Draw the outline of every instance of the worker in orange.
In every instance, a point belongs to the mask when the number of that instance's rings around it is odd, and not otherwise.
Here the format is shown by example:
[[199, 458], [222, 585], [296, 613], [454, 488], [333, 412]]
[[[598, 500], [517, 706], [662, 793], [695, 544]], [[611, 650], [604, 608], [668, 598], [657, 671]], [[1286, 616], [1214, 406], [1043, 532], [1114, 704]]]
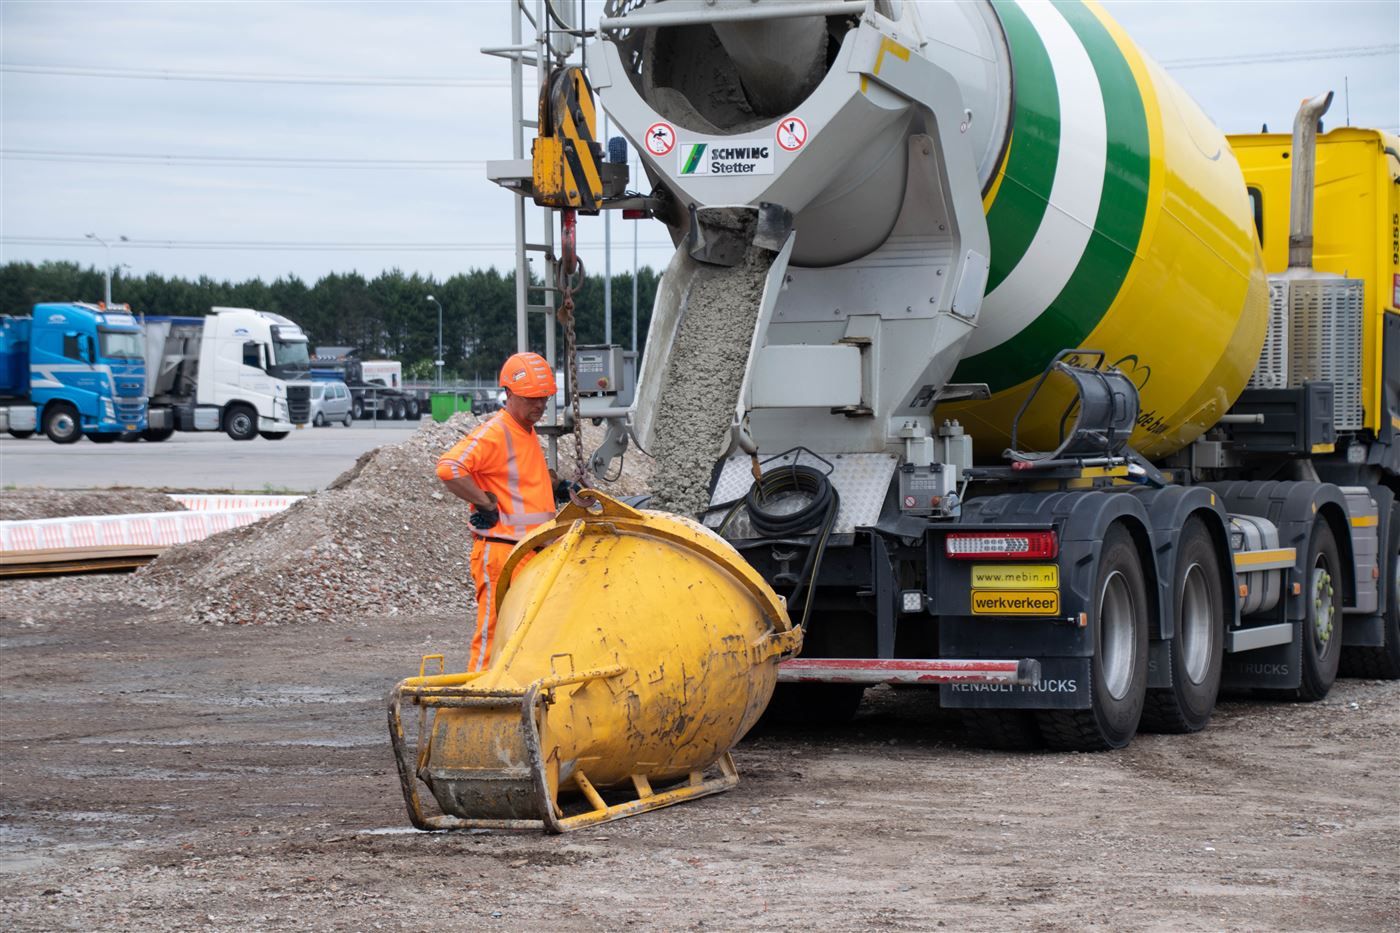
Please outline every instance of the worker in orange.
[[554, 482], [533, 425], [543, 416], [548, 398], [556, 392], [555, 376], [547, 360], [535, 353], [525, 352], [509, 356], [500, 372], [500, 385], [506, 389], [505, 407], [460, 440], [437, 461], [436, 473], [454, 495], [473, 506], [470, 523], [474, 541], [470, 562], [478, 607], [467, 671], [480, 671], [487, 666], [496, 625], [495, 589], [505, 562], [514, 545], [534, 528], [555, 516], [556, 488], [568, 485]]

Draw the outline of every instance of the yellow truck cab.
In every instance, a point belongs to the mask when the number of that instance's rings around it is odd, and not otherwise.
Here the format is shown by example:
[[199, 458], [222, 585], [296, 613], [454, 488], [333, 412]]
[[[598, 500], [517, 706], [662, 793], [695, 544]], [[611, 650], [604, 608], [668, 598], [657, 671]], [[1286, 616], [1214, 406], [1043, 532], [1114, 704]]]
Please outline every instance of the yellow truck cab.
[[[1364, 311], [1360, 329], [1362, 428], [1376, 438], [1400, 430], [1400, 159], [1400, 138], [1378, 130], [1346, 127], [1317, 136], [1312, 243], [1312, 268], [1364, 282]], [[1267, 271], [1272, 275], [1285, 272], [1289, 265], [1292, 136], [1278, 132], [1229, 136], [1246, 181]]]

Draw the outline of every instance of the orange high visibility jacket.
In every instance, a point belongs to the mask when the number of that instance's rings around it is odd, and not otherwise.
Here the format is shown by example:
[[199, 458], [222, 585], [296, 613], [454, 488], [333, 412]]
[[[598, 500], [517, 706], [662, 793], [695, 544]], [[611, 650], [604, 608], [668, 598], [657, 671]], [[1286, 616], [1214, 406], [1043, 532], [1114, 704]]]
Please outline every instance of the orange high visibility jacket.
[[467, 475], [484, 491], [495, 494], [500, 515], [498, 524], [485, 532], [470, 525], [472, 533], [482, 537], [518, 542], [529, 530], [555, 517], [555, 506], [551, 481], [546, 460], [534, 429], [521, 426], [508, 412], [502, 410], [461, 439], [438, 460], [436, 473], [445, 482]]

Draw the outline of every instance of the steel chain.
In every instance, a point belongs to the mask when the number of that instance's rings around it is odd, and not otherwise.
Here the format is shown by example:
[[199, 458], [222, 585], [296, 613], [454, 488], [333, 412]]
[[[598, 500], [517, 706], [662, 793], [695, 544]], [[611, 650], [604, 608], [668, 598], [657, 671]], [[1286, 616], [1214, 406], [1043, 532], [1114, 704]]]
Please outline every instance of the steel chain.
[[[575, 306], [574, 293], [584, 277], [583, 264], [576, 251], [576, 216], [573, 210], [562, 211], [562, 258], [559, 268], [557, 286], [562, 298], [557, 318], [564, 330], [567, 373], [567, 384], [570, 394], [575, 452], [575, 482], [581, 487], [591, 487], [584, 451], [576, 346]], [[571, 497], [577, 504], [588, 504], [581, 502], [571, 491]]]

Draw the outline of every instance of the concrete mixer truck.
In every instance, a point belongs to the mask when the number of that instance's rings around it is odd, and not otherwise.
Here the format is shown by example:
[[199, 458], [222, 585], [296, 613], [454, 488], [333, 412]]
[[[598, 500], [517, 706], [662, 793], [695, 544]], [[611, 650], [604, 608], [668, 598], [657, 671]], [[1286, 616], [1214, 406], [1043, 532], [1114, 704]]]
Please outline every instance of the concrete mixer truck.
[[[781, 596], [791, 623], [783, 648], [754, 653], [779, 658], [773, 713], [831, 720], [852, 714], [869, 684], [931, 684], [982, 743], [1102, 751], [1127, 745], [1138, 731], [1195, 732], [1206, 727], [1221, 689], [1316, 701], [1340, 670], [1400, 677], [1400, 280], [1397, 141], [1366, 134], [1364, 180], [1321, 187], [1313, 171], [1317, 126], [1331, 95], [1304, 102], [1291, 138], [1242, 141], [1248, 186], [1235, 150], [1183, 91], [1094, 3], [911, 0], [610, 0], [594, 33], [571, 29], [555, 8], [539, 11], [540, 37], [490, 52], [513, 57], [517, 94], [526, 57], [541, 64], [538, 128], [530, 157], [487, 167], [497, 184], [560, 214], [560, 260], [547, 239], [544, 304], [520, 285], [522, 347], [530, 311], [551, 312], [559, 299], [569, 349], [570, 266], [576, 215], [618, 209], [662, 221], [677, 246], [659, 288], [631, 404], [577, 393], [554, 427], [575, 431], [581, 418], [609, 419], [609, 432], [588, 465], [595, 476], [635, 444], [658, 459], [655, 505], [699, 518]], [[624, 780], [608, 756], [589, 749], [639, 727], [637, 694], [615, 683], [613, 720], [569, 702], [548, 715], [603, 737], [540, 746], [544, 707], [529, 702], [512, 713], [525, 737], [506, 740], [464, 711], [450, 725], [428, 727], [414, 764], [399, 735], [400, 771], [418, 825], [449, 825], [452, 818], [530, 812], [546, 824], [560, 817], [557, 794], [575, 767]], [[577, 676], [599, 678], [632, 627], [706, 612], [693, 597], [659, 613], [613, 609], [619, 628], [577, 619], [574, 631], [596, 670], [573, 675], [572, 646], [557, 639], [534, 661], [535, 692]], [[407, 681], [398, 694], [446, 707], [517, 703], [528, 677]], [[603, 158], [593, 94], [633, 146], [646, 172], [630, 192], [622, 166]], [[496, 597], [504, 615], [533, 612], [552, 598], [543, 569]], [[610, 587], [606, 560], [571, 578], [575, 607]], [[483, 762], [540, 802], [513, 809], [491, 794]], [[716, 566], [656, 562], [663, 583], [714, 576]], [[415, 777], [431, 786], [448, 823], [424, 822]], [[669, 677], [702, 668], [678, 634]], [[725, 721], [747, 727], [753, 692], [739, 692]], [[510, 560], [555, 560], [548, 548], [521, 543]], [[650, 734], [615, 752], [639, 768]], [[586, 780], [576, 786], [599, 814], [610, 812]], [[586, 68], [565, 63], [580, 34]]]
[[[1400, 324], [1393, 293], [1394, 137], [1371, 144], [1372, 198], [1315, 188], [1312, 140], [1326, 100], [1309, 101], [1270, 166], [1267, 248], [1291, 244], [1291, 261], [1271, 279], [1260, 251], [1255, 205], [1232, 147], [1180, 87], [1093, 3], [805, 3], [668, 1], [611, 4], [587, 53], [587, 78], [646, 166], [650, 208], [678, 243], [657, 298], [630, 425], [614, 423], [652, 453], [703, 451], [699, 496], [686, 499], [806, 616], [803, 654], [779, 674], [806, 714], [848, 713], [870, 682], [931, 682], [987, 741], [1042, 741], [1063, 749], [1122, 747], [1139, 728], [1182, 732], [1204, 728], [1221, 687], [1321, 698], [1343, 663], [1400, 676], [1400, 539], [1393, 504], [1400, 464]], [[1367, 212], [1368, 260], [1311, 269], [1314, 212]], [[941, 670], [946, 661], [1036, 662], [1038, 683], [972, 683]]]

